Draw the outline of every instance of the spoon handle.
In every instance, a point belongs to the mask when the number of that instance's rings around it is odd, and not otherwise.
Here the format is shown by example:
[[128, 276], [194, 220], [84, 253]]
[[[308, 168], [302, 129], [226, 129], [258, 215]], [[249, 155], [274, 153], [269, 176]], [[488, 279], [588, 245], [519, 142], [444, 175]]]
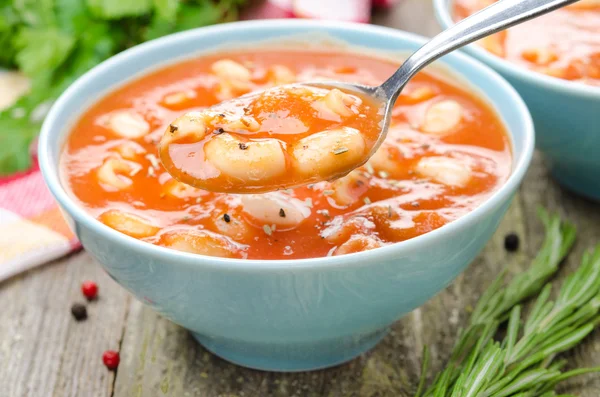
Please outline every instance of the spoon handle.
[[454, 50], [492, 34], [575, 2], [579, 0], [501, 0], [468, 17], [437, 35], [411, 55], [395, 73], [386, 81], [381, 86], [386, 96], [394, 102], [409, 79], [421, 69], [440, 57]]

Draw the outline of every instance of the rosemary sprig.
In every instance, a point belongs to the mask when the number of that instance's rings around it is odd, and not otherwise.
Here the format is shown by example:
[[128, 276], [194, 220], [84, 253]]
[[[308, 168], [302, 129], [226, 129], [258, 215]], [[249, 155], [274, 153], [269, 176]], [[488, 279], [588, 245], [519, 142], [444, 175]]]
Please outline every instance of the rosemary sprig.
[[[580, 267], [565, 280], [555, 301], [550, 301], [552, 284], [547, 282], [556, 272], [560, 263], [570, 249], [575, 239], [574, 225], [561, 221], [557, 215], [551, 216], [541, 209], [539, 213], [546, 230], [545, 240], [538, 254], [527, 271], [514, 278], [504, 286], [504, 273], [494, 281], [479, 301], [473, 312], [468, 326], [461, 332], [446, 367], [435, 379], [432, 385], [423, 393], [423, 397], [559, 397], [553, 392], [558, 383], [571, 377], [590, 372], [600, 372], [600, 368], [587, 368], [561, 372], [566, 362], [555, 360], [556, 355], [569, 349], [581, 342], [600, 322], [600, 245], [583, 257]], [[523, 319], [521, 303], [537, 294], [537, 298], [528, 315]], [[499, 326], [506, 322], [506, 332], [501, 342], [495, 339]], [[422, 379], [426, 373], [426, 356], [422, 372]], [[416, 396], [421, 396], [422, 381]]]

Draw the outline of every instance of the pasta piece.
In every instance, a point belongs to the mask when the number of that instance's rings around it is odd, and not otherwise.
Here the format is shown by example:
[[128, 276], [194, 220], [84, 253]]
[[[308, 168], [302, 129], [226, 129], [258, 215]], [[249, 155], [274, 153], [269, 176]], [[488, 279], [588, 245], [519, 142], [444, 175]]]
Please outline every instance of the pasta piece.
[[137, 173], [142, 168], [139, 164], [130, 161], [114, 158], [109, 158], [97, 169], [97, 178], [101, 183], [114, 189], [121, 190], [128, 188], [133, 182], [129, 177], [131, 177]]
[[305, 202], [278, 192], [273, 192], [260, 195], [244, 195], [241, 199], [243, 207], [243, 211], [259, 224], [276, 225], [286, 230], [293, 228], [297, 226], [310, 216], [311, 210], [306, 206]]
[[462, 187], [467, 184], [471, 177], [471, 171], [469, 167], [459, 160], [448, 157], [441, 156], [437, 157], [425, 157], [420, 160], [416, 167], [416, 171], [420, 176], [431, 179], [448, 186], [455, 187]]
[[376, 173], [386, 172], [391, 176], [399, 173], [400, 167], [396, 160], [396, 156], [399, 152], [399, 148], [388, 144], [384, 142], [378, 149], [368, 162]]
[[423, 124], [421, 126], [421, 130], [426, 133], [438, 135], [443, 135], [452, 132], [460, 123], [462, 119], [463, 108], [459, 103], [453, 100], [443, 100], [430, 106], [427, 110]]
[[322, 131], [311, 135], [301, 139], [295, 143], [292, 149], [293, 156], [296, 160], [295, 167], [298, 172], [304, 175], [311, 176], [326, 176], [331, 177], [338, 176], [356, 167], [365, 157], [365, 140], [357, 129], [343, 127], [338, 129]]
[[274, 139], [265, 139], [247, 142], [243, 142], [230, 134], [224, 133], [215, 137], [205, 145], [205, 151], [206, 159], [219, 170], [223, 173], [231, 177], [237, 178], [243, 181], [266, 181], [284, 173], [286, 170], [286, 161], [280, 142]]
[[276, 86], [295, 83], [296, 77], [294, 73], [288, 68], [284, 66], [280, 65], [273, 65], [267, 73], [268, 80], [274, 85]]
[[375, 231], [376, 225], [366, 217], [364, 213], [359, 212], [357, 213], [352, 213], [348, 217], [340, 216], [336, 216], [330, 223], [328, 227], [321, 232], [321, 236], [329, 242], [335, 244], [339, 244], [348, 240], [352, 235], [359, 234], [371, 234]]
[[110, 113], [101, 118], [100, 123], [121, 137], [131, 139], [136, 139], [147, 135], [150, 131], [150, 126], [142, 116], [133, 110], [119, 110]]
[[249, 81], [251, 78], [251, 74], [249, 70], [244, 66], [237, 62], [227, 59], [217, 61], [212, 65], [211, 70], [218, 76], [222, 78], [235, 80], [242, 81]]
[[188, 185], [178, 181], [173, 178], [164, 184], [163, 191], [166, 195], [177, 198], [182, 199], [192, 198], [195, 197], [199, 197], [207, 193], [201, 190]]
[[357, 202], [360, 198], [369, 188], [369, 179], [360, 171], [355, 170], [344, 177], [337, 180], [332, 183], [331, 186], [333, 190], [332, 198], [338, 205], [347, 206]]
[[108, 226], [124, 234], [138, 239], [150, 237], [156, 234], [160, 231], [160, 228], [151, 224], [151, 222], [139, 216], [118, 210], [113, 209], [105, 212], [100, 215], [99, 220]]
[[384, 245], [382, 241], [373, 236], [359, 235], [355, 235], [341, 245], [335, 250], [333, 255], [335, 256], [348, 254], [365, 251], [373, 249], [378, 248]]
[[189, 140], [194, 141], [199, 141], [205, 137], [207, 129], [207, 114], [202, 112], [189, 112], [179, 117], [169, 125], [166, 133], [162, 136], [160, 144], [161, 146], [165, 146], [173, 142]]
[[244, 115], [238, 118], [232, 119], [234, 120], [228, 119], [214, 123], [220, 126], [226, 131], [231, 132], [242, 132], [246, 131], [251, 132], [257, 132], [260, 128], [260, 124], [252, 117]]
[[165, 233], [161, 235], [158, 244], [162, 246], [185, 252], [218, 257], [235, 258], [243, 257], [244, 246], [237, 244], [218, 234], [200, 230], [179, 230]]
[[220, 233], [231, 238], [232, 239], [238, 241], [251, 238], [252, 236], [252, 228], [242, 219], [237, 211], [232, 212], [224, 212], [218, 213], [216, 217], [213, 218], [213, 224], [216, 230]]
[[420, 86], [416, 88], [411, 90], [403, 90], [401, 94], [400, 98], [403, 104], [414, 104], [418, 103], [423, 102], [436, 96], [436, 92], [432, 88], [428, 86]]
[[162, 104], [169, 106], [175, 106], [183, 104], [188, 101], [196, 97], [196, 92], [192, 90], [183, 91], [172, 93], [165, 96], [162, 100]]
[[121, 157], [127, 160], [135, 160], [141, 155], [145, 154], [146, 150], [140, 145], [132, 141], [126, 141], [120, 145], [115, 148], [115, 151], [120, 154]]
[[[354, 105], [360, 105], [361, 102], [359, 98], [345, 93], [335, 88], [329, 91], [324, 97], [315, 102], [314, 107], [321, 112], [329, 113], [333, 113], [338, 116], [345, 117], [349, 117], [359, 113], [351, 107]], [[323, 118], [329, 118], [328, 116]]]
[[225, 97], [232, 97], [233, 95], [232, 91], [246, 91], [250, 89], [251, 72], [244, 66], [232, 60], [226, 59], [224, 60], [220, 60], [214, 63], [211, 69], [221, 80], [221, 88]]

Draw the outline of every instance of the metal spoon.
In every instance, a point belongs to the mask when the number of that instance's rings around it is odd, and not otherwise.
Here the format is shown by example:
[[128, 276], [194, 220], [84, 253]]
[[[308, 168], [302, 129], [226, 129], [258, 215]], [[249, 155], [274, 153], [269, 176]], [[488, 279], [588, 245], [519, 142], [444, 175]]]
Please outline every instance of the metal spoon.
[[381, 85], [376, 87], [340, 82], [321, 81], [317, 82], [308, 82], [303, 84], [331, 88], [338, 88], [344, 91], [353, 91], [369, 95], [382, 103], [385, 108], [381, 132], [377, 140], [365, 162], [373, 155], [386, 138], [389, 127], [393, 107], [396, 100], [410, 79], [418, 72], [432, 62], [444, 55], [468, 44], [510, 27], [576, 2], [577, 0], [501, 0], [468, 17], [437, 35], [421, 47], [408, 58], [396, 72]]

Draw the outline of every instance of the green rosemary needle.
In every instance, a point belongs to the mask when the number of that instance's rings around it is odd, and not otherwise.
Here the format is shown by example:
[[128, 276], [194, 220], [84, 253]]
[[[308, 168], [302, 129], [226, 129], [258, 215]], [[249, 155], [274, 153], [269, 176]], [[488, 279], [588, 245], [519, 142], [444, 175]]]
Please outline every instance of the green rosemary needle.
[[[544, 242], [538, 254], [527, 271], [515, 277], [505, 286], [503, 273], [490, 286], [479, 301], [466, 328], [460, 333], [447, 365], [423, 394], [423, 380], [426, 375], [428, 357], [425, 349], [421, 380], [415, 397], [440, 397], [568, 397], [568, 395], [557, 395], [554, 390], [558, 383], [568, 378], [590, 372], [600, 372], [600, 368], [584, 368], [566, 372], [561, 371], [567, 362], [555, 360], [556, 355], [570, 349], [582, 341], [600, 322], [600, 245], [583, 256], [580, 267], [563, 282], [555, 301], [550, 300], [552, 284], [547, 281], [557, 272], [560, 263], [572, 247], [575, 237], [575, 228], [555, 215], [551, 216], [541, 209], [539, 214], [546, 231]], [[528, 315], [523, 317], [521, 303], [533, 296], [537, 297]], [[502, 340], [495, 340], [500, 325], [506, 323], [506, 330]]]

